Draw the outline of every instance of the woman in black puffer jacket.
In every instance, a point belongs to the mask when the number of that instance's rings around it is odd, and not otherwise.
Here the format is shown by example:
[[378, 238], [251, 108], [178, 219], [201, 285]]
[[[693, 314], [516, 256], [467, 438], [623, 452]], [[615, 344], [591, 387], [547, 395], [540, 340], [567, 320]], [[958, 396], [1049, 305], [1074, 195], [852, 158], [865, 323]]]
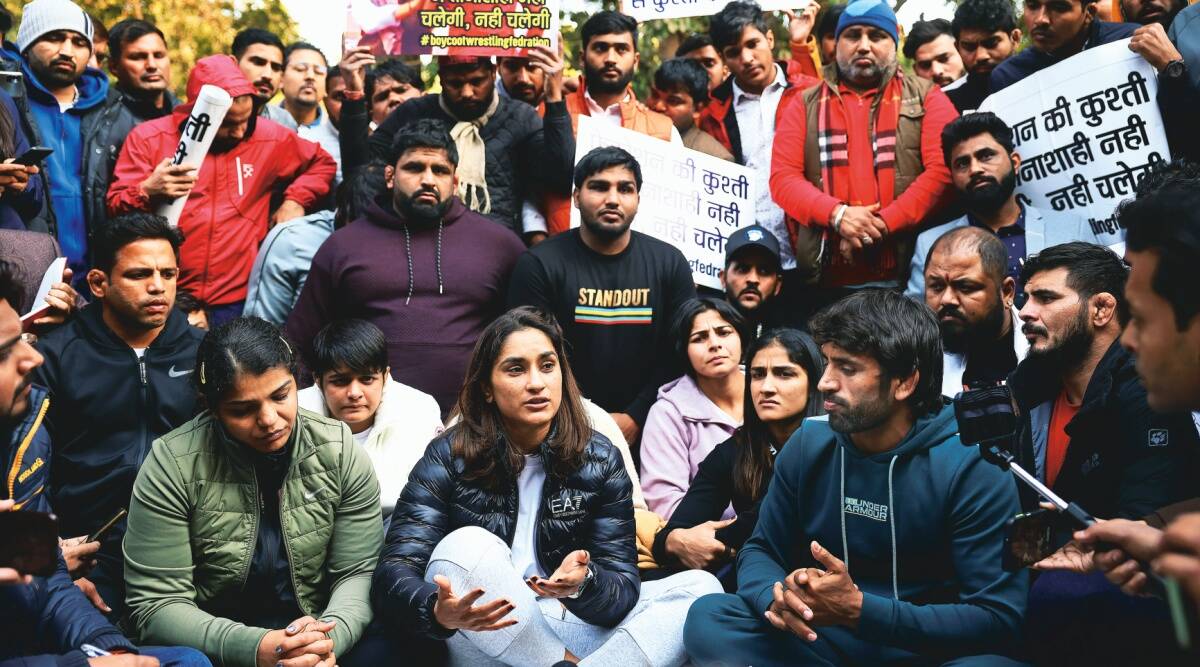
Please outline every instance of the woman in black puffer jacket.
[[721, 590], [719, 583], [705, 571], [686, 572], [642, 587], [639, 580], [630, 481], [618, 450], [590, 427], [565, 355], [561, 331], [551, 317], [529, 308], [518, 308], [499, 318], [483, 332], [476, 346], [456, 411], [462, 421], [430, 444], [398, 500], [373, 586], [376, 609], [386, 623], [433, 637], [447, 638], [453, 662], [467, 664], [549, 665], [564, 659], [599, 664], [677, 665], [683, 663], [682, 625], [694, 598]]

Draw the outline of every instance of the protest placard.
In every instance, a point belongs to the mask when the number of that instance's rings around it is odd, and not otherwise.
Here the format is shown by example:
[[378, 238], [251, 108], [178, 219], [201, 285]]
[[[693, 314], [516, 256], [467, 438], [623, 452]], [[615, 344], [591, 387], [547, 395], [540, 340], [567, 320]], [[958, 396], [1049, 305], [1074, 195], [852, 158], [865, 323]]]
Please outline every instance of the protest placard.
[[1017, 190], [1032, 206], [1078, 215], [1087, 220], [1103, 241], [1113, 246], [1124, 242], [1124, 229], [1118, 226], [1114, 212], [1118, 203], [1132, 196], [1137, 183], [1156, 165], [1171, 160], [1156, 96], [1158, 87], [1155, 69], [1140, 56], [1128, 50], [1128, 39], [1089, 49], [988, 97], [978, 110], [994, 112], [1012, 128], [1015, 147], [1021, 159], [1017, 174]]
[[[233, 101], [228, 92], [218, 86], [206, 84], [201, 87], [187, 119], [181, 129], [181, 137], [172, 160], [173, 165], [184, 165], [196, 167], [197, 175]], [[177, 226], [183, 210], [189, 198], [186, 194], [160, 206], [156, 212], [168, 220], [171, 226]], [[240, 178], [238, 184], [240, 190], [242, 186]]]
[[377, 55], [521, 56], [530, 48], [538, 46], [556, 49], [560, 22], [560, 0], [349, 0], [344, 47], [370, 46]]
[[[635, 230], [662, 240], [678, 248], [689, 262], [696, 284], [720, 290], [718, 272], [724, 268], [725, 242], [731, 232], [754, 223], [756, 186], [752, 171], [746, 167], [616, 126], [606, 121], [588, 116], [579, 116], [576, 162], [596, 147], [616, 146], [625, 149], [638, 160], [643, 178], [639, 207], [632, 226]], [[580, 224], [578, 209], [572, 209], [572, 227]]]
[[[640, 21], [713, 15], [718, 13], [730, 0], [622, 0], [620, 11]], [[798, 12], [809, 4], [809, 0], [763, 0], [758, 3], [764, 11], [771, 11], [791, 9]]]

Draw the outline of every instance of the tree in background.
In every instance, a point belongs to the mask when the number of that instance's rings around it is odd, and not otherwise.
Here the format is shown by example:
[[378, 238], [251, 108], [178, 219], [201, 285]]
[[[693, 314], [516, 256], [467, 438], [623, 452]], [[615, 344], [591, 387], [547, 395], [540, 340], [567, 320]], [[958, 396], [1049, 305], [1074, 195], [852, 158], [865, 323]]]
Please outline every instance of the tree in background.
[[[165, 35], [172, 62], [172, 84], [176, 93], [183, 97], [189, 72], [196, 61], [205, 56], [217, 53], [227, 53], [234, 36], [240, 30], [251, 27], [263, 28], [277, 33], [286, 44], [297, 39], [297, 29], [282, 0], [87, 0], [80, 4], [108, 27], [125, 18], [137, 18], [154, 22]], [[20, 21], [20, 6], [14, 10], [14, 30]]]

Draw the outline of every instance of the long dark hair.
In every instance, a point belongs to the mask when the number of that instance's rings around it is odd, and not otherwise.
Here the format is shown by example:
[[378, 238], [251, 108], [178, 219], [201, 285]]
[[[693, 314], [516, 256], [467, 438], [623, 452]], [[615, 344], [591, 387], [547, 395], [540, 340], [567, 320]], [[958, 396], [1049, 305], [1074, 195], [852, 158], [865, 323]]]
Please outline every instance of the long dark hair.
[[460, 422], [455, 428], [452, 444], [453, 454], [464, 459], [464, 479], [480, 481], [487, 488], [499, 488], [521, 469], [524, 463], [523, 455], [504, 436], [502, 420], [498, 408], [485, 397], [491, 389], [492, 370], [507, 339], [518, 331], [532, 329], [543, 333], [550, 341], [559, 361], [562, 378], [562, 399], [551, 428], [552, 438], [550, 449], [552, 456], [548, 471], [560, 478], [568, 476], [581, 466], [586, 447], [592, 436], [592, 429], [567, 358], [562, 330], [552, 316], [534, 308], [526, 306], [513, 309], [493, 321], [481, 334], [473, 351], [455, 410]]
[[[751, 498], [760, 498], [773, 469], [774, 460], [770, 451], [772, 444], [779, 448], [785, 443], [774, 443], [770, 431], [757, 413], [751, 394], [751, 373], [747, 368], [744, 401], [744, 424], [738, 428], [733, 437], [737, 446], [733, 472], [734, 488], [740, 493]], [[824, 360], [819, 348], [809, 335], [794, 329], [781, 328], [768, 330], [752, 344], [745, 357], [749, 366], [758, 352], [775, 344], [783, 348], [792, 362], [800, 366], [808, 378], [807, 404], [801, 416], [806, 418], [824, 414], [820, 391], [816, 388], [824, 370]]]

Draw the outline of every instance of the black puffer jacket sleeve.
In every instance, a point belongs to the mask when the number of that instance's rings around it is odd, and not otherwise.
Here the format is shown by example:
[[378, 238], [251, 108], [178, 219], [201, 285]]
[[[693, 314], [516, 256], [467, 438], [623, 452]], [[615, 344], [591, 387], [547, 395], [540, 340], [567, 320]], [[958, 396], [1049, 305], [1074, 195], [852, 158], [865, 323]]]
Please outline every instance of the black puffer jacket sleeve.
[[376, 611], [387, 623], [438, 639], [444, 639], [453, 635], [454, 631], [443, 628], [436, 622], [433, 611], [437, 596], [437, 585], [424, 581], [424, 574], [434, 548], [450, 531], [449, 504], [455, 484], [449, 436], [444, 435], [431, 442], [422, 458], [412, 471], [394, 510], [380, 561], [373, 578], [372, 594]]
[[591, 624], [611, 628], [620, 623], [636, 604], [640, 595], [640, 578], [637, 567], [637, 550], [632, 499], [632, 483], [623, 463], [620, 453], [603, 436], [594, 435], [589, 451], [599, 456], [597, 462], [584, 464], [600, 466], [601, 486], [590, 516], [591, 530], [589, 551], [595, 578], [578, 599], [566, 599], [560, 600], [574, 615]]

